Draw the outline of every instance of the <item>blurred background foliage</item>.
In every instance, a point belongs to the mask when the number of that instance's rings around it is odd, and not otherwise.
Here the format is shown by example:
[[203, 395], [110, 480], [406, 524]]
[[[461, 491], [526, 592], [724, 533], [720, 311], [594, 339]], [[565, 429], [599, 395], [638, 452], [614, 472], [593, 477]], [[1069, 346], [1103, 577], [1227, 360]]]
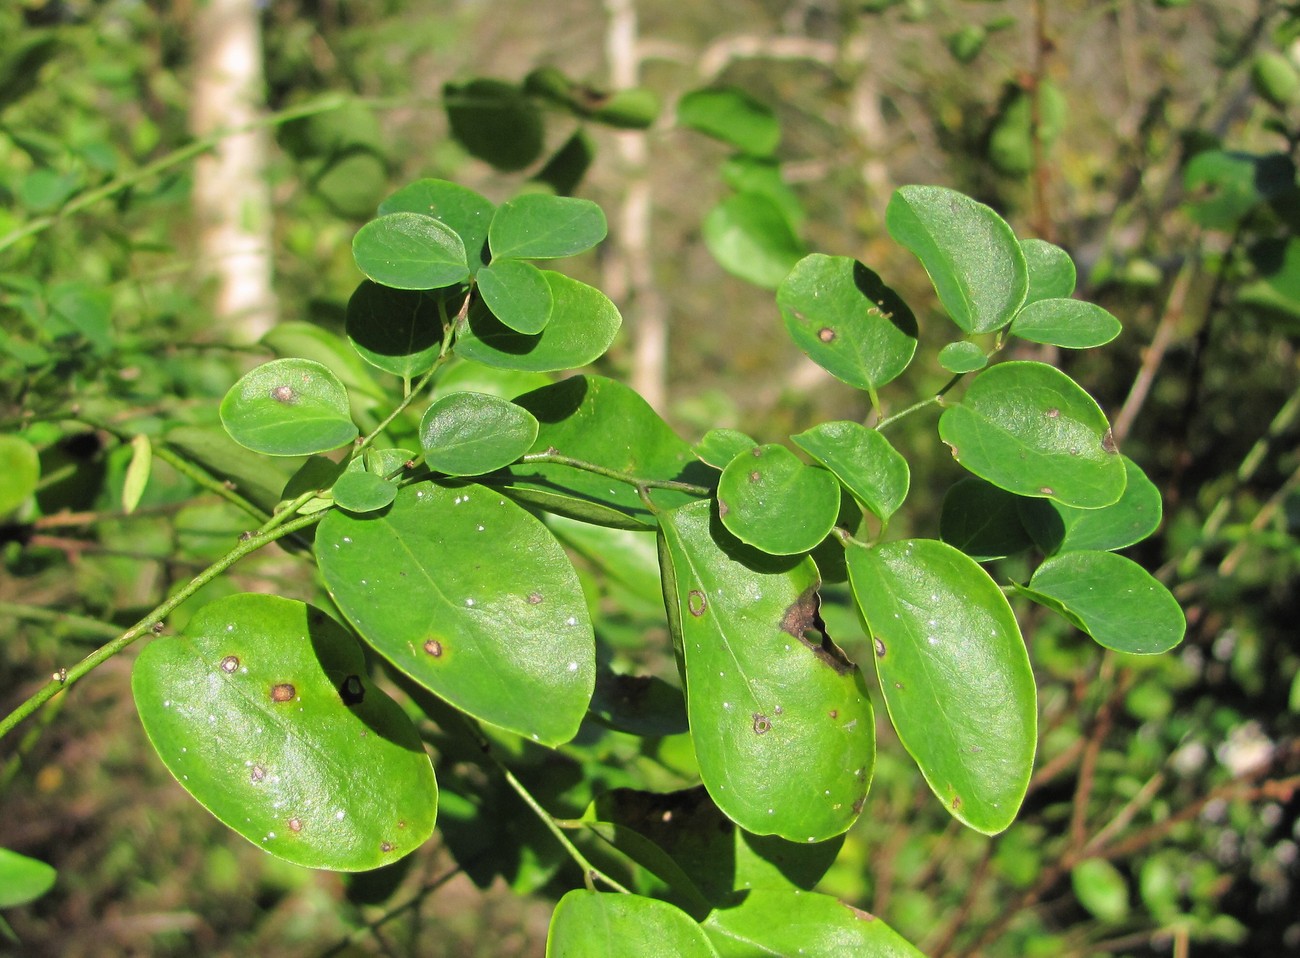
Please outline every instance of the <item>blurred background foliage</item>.
[[[1165, 526], [1133, 556], [1160, 573], [1185, 603], [1190, 629], [1181, 648], [1150, 660], [1108, 653], [1031, 609], [1024, 612], [1043, 710], [1038, 769], [1020, 822], [993, 840], [960, 828], [934, 803], [899, 744], [885, 736], [867, 810], [819, 888], [881, 915], [930, 955], [1273, 955], [1300, 950], [1297, 844], [1300, 840], [1300, 646], [1298, 620], [1300, 238], [1295, 156], [1300, 130], [1300, 10], [1273, 1], [849, 0], [553, 0], [269, 0], [258, 5], [271, 144], [262, 170], [273, 208], [269, 237], [280, 326], [254, 345], [215, 306], [192, 200], [197, 0], [18, 0], [0, 9], [0, 421], [7, 444], [0, 449], [0, 692], [6, 712], [51, 674], [118, 632], [226, 548], [247, 520], [183, 473], [231, 380], [256, 361], [328, 341], [357, 282], [350, 236], [386, 194], [420, 175], [458, 180], [499, 202], [523, 187], [573, 189], [610, 211], [612, 240], [573, 267], [622, 306], [628, 325], [602, 371], [631, 380], [688, 439], [725, 425], [770, 442], [823, 418], [866, 418], [865, 402], [789, 349], [770, 291], [733, 275], [756, 250], [728, 260], [723, 234], [777, 258], [804, 249], [857, 256], [887, 279], [917, 311], [929, 356], [950, 337], [923, 275], [882, 229], [889, 191], [910, 181], [949, 184], [995, 206], [1020, 232], [1061, 243], [1079, 262], [1080, 291], [1124, 320], [1125, 335], [1098, 355], [1056, 357], [1108, 410], [1125, 448], [1165, 494]], [[438, 839], [393, 870], [353, 877], [305, 872], [258, 853], [193, 806], [149, 752], [127, 695], [128, 652], [22, 727], [0, 751], [0, 845], [56, 866], [59, 880], [43, 899], [3, 911], [15, 955], [322, 954], [539, 955], [552, 902], [581, 879], [476, 760], [435, 739], [444, 791]], [[554, 813], [579, 815], [595, 790], [631, 784], [667, 790], [689, 784], [693, 759], [679, 734], [643, 740], [595, 728], [555, 754], [513, 745], [512, 762]], [[645, 556], [587, 544], [571, 538], [611, 659], [661, 662], [665, 631]], [[913, 493], [895, 533], [936, 536], [943, 493], [961, 474], [922, 415], [893, 435], [913, 465]], [[676, 121], [679, 98], [705, 85], [742, 89], [780, 136], [771, 150]], [[319, 600], [319, 584], [295, 557], [269, 549], [205, 590], [203, 598], [272, 585], [280, 594]], [[128, 516], [122, 497], [134, 434], [151, 436], [158, 456], [144, 497]], [[747, 233], [714, 207], [760, 193], [782, 228]], [[836, 637], [861, 659], [862, 631], [829, 587], [826, 617]], [[948, 378], [922, 365], [884, 399], [898, 410]], [[510, 128], [503, 140], [475, 104], [486, 92]], [[22, 485], [32, 450], [40, 459], [33, 491]], [[613, 107], [604, 91], [643, 89]], [[194, 602], [167, 622], [180, 629]]]

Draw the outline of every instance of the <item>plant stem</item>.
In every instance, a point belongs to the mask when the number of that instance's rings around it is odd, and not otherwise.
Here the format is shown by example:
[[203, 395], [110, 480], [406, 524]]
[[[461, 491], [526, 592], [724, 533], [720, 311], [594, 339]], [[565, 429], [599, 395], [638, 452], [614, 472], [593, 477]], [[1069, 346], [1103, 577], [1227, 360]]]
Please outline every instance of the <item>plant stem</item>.
[[57, 694], [127, 647], [142, 635], [153, 630], [162, 620], [202, 587], [247, 555], [282, 537], [289, 535], [318, 521], [324, 516], [323, 512], [299, 517], [263, 532], [262, 530], [237, 544], [231, 551], [201, 572], [175, 594], [153, 609], [137, 623], [70, 668], [60, 670], [42, 687], [0, 721], [0, 740], [20, 723]]
[[518, 462], [525, 464], [547, 463], [563, 465], [584, 471], [635, 487], [644, 499], [644, 490], [662, 489], [682, 492], [691, 495], [706, 497], [711, 495], [713, 490], [700, 485], [672, 480], [641, 479], [630, 474], [554, 452], [543, 452], [523, 455]]
[[957, 373], [933, 396], [912, 405], [895, 414], [880, 420], [875, 427], [878, 431], [882, 430], [887, 426], [932, 404], [940, 403], [943, 397], [963, 379], [966, 373]]

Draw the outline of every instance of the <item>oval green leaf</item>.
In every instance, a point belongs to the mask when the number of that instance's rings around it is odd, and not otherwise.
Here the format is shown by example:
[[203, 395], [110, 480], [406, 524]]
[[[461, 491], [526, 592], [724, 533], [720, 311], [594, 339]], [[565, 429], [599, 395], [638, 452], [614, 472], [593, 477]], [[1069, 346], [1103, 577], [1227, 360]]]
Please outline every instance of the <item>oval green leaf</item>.
[[804, 247], [781, 208], [768, 196], [758, 193], [740, 193], [726, 199], [709, 211], [702, 224], [702, 234], [709, 251], [725, 270], [756, 285], [771, 289], [777, 289], [804, 254]]
[[1076, 286], [1077, 276], [1075, 264], [1069, 254], [1059, 246], [1044, 240], [1033, 238], [1019, 242], [1026, 261], [1029, 284], [1025, 305], [1045, 299], [1064, 298], [1072, 296]]
[[938, 362], [945, 370], [955, 373], [965, 373], [977, 371], [985, 367], [988, 361], [984, 351], [975, 343], [968, 341], [960, 341], [946, 344], [938, 353]]
[[671, 629], [682, 653], [689, 722], [702, 779], [716, 805], [740, 827], [760, 835], [774, 834], [796, 842], [822, 841], [847, 830], [860, 813], [874, 768], [874, 719], [861, 674], [821, 630], [817, 571], [810, 559], [773, 558], [742, 546], [719, 525], [709, 502], [700, 501], [660, 515], [665, 597]]
[[348, 470], [336, 480], [331, 489], [333, 500], [341, 507], [351, 512], [358, 513], [372, 512], [386, 507], [395, 499], [397, 488], [396, 483], [386, 480], [384, 476], [357, 468]]
[[1115, 923], [1124, 921], [1130, 912], [1129, 891], [1126, 879], [1112, 863], [1100, 858], [1089, 858], [1080, 863], [1071, 870], [1071, 883], [1079, 903], [1098, 920], [1105, 923]]
[[400, 212], [419, 213], [442, 221], [459, 235], [465, 248], [471, 274], [487, 263], [490, 257], [487, 245], [488, 228], [495, 210], [493, 203], [473, 190], [455, 183], [439, 179], [428, 178], [418, 180], [392, 194], [379, 205], [378, 212], [380, 216]]
[[1061, 613], [1105, 648], [1135, 654], [1158, 654], [1175, 647], [1185, 635], [1186, 621], [1180, 605], [1168, 589], [1132, 560], [1111, 552], [1082, 551], [1063, 553], [1045, 560], [1034, 573], [1025, 591], [1032, 599], [1047, 598], [1045, 605]]
[[131, 444], [132, 454], [125, 472], [121, 496], [122, 507], [125, 514], [131, 514], [139, 504], [151, 475], [152, 459], [152, 448], [148, 435], [138, 434], [132, 437]]
[[595, 673], [594, 637], [581, 587], [566, 554], [541, 522], [496, 492], [477, 485], [422, 482], [402, 488], [388, 511], [363, 517], [335, 511], [322, 520], [316, 535], [317, 560], [328, 589], [340, 608], [370, 645], [407, 675], [460, 710], [489, 723], [553, 746], [572, 739], [591, 699]]
[[237, 443], [255, 452], [276, 456], [304, 456], [336, 449], [353, 441], [359, 432], [351, 417], [348, 395], [340, 380], [324, 365], [310, 360], [291, 358], [270, 361], [252, 370], [236, 382], [227, 393], [220, 406], [220, 417], [227, 432]]
[[348, 871], [367, 870], [396, 861], [421, 845], [432, 833], [437, 804], [437, 790], [431, 765], [418, 734], [399, 706], [370, 681], [360, 646], [324, 612], [297, 601], [268, 595], [241, 594], [213, 601], [193, 615], [184, 635], [157, 640], [144, 649], [132, 671], [132, 690], [145, 731], [169, 771], [194, 798], [228, 826], [268, 853], [308, 867]]
[[633, 894], [611, 894], [577, 889], [567, 893], [556, 906], [550, 923], [546, 951], [547, 958], [717, 958], [717, 954], [699, 925], [687, 914], [669, 903]]
[[56, 869], [46, 863], [4, 848], [0, 848], [0, 908], [8, 908], [29, 903], [45, 895], [54, 885], [57, 875]]
[[717, 496], [722, 522], [731, 533], [742, 541], [772, 555], [792, 555], [809, 551], [824, 539], [834, 525], [839, 512], [840, 488], [832, 472], [804, 464], [787, 448], [779, 444], [768, 444], [755, 447], [735, 457], [724, 469], [718, 485]]
[[549, 284], [541, 270], [530, 263], [513, 259], [497, 259], [479, 271], [477, 279], [479, 292], [492, 314], [505, 325], [518, 332], [528, 334], [540, 333], [549, 320], [553, 306], [553, 298]]
[[456, 392], [438, 398], [428, 409], [421, 422], [420, 437], [426, 464], [435, 471], [454, 476], [480, 475], [507, 466], [529, 450], [537, 436], [539, 424], [532, 414], [515, 403], [485, 394], [473, 392]]
[[1138, 465], [1126, 456], [1122, 456], [1126, 471], [1126, 483], [1123, 495], [1115, 504], [1099, 509], [1076, 509], [1045, 499], [1017, 499], [1020, 520], [1037, 545], [1046, 553], [1091, 550], [1114, 551], [1143, 540], [1158, 528], [1162, 515], [1162, 499], [1159, 491]]
[[[639, 479], [697, 482], [709, 480], [709, 471], [694, 460], [690, 448], [635, 391], [617, 381], [595, 376], [577, 376], [517, 397], [516, 402], [535, 416], [541, 425], [531, 452], [556, 454]], [[628, 528], [653, 528], [656, 521], [630, 482], [617, 481], [557, 462], [538, 462], [511, 467], [512, 481], [506, 492], [523, 502], [583, 521]], [[649, 493], [660, 508], [671, 508], [696, 498], [685, 491], [656, 488]]]
[[734, 88], [714, 88], [690, 91], [678, 101], [677, 118], [681, 125], [698, 131], [729, 144], [748, 154], [762, 156], [772, 154], [779, 143], [781, 135], [780, 125], [772, 109], [741, 90]]
[[886, 209], [886, 226], [891, 236], [921, 260], [947, 312], [956, 324], [967, 333], [989, 332], [1007, 325], [1024, 303], [1028, 288], [1028, 273], [1024, 254], [1010, 226], [989, 207], [955, 191], [938, 186], [906, 186], [896, 190]]
[[22, 505], [35, 492], [40, 476], [39, 456], [35, 448], [26, 440], [18, 436], [0, 434], [0, 517]]
[[592, 248], [605, 238], [608, 229], [605, 216], [598, 204], [586, 199], [537, 193], [525, 193], [498, 207], [489, 226], [488, 239], [493, 258], [536, 259], [551, 259], [572, 256]]
[[697, 458], [718, 470], [722, 470], [740, 453], [747, 452], [758, 444], [749, 436], [737, 430], [726, 428], [715, 428], [709, 430], [692, 449]]
[[833, 473], [856, 500], [883, 521], [887, 521], [901, 505], [907, 494], [910, 482], [910, 471], [906, 461], [880, 432], [850, 421], [830, 421], [816, 426], [791, 438], [793, 442], [820, 462]]
[[479, 303], [470, 310], [468, 318], [458, 329], [455, 343], [457, 355], [491, 366], [522, 371], [550, 372], [581, 367], [595, 361], [609, 348], [622, 322], [618, 309], [601, 291], [556, 272], [541, 271], [551, 290], [553, 305], [549, 321], [541, 333], [525, 334], [509, 328]]
[[757, 955], [797, 958], [845, 958], [850, 955], [865, 958], [924, 958], [923, 954], [880, 919], [827, 895], [796, 890], [753, 889], [736, 906], [713, 911], [702, 925], [722, 958], [753, 958]]
[[852, 258], [812, 254], [802, 259], [781, 283], [776, 298], [790, 336], [806, 355], [841, 381], [860, 389], [874, 389], [896, 378], [910, 363], [917, 345], [917, 324], [909, 307], [872, 271]]
[[1119, 501], [1125, 486], [1125, 468], [1113, 441], [1107, 420], [1095, 401], [1068, 376], [1051, 366], [1034, 362], [1003, 362], [976, 375], [959, 404], [947, 408], [939, 420], [939, 434], [951, 448], [954, 458], [973, 474], [1018, 495], [1048, 498], [1079, 508], [1100, 508]]
[[462, 84], [447, 83], [443, 89], [443, 98], [452, 135], [471, 155], [507, 172], [521, 170], [533, 163], [541, 154], [544, 144], [545, 123], [539, 105], [517, 85], [490, 78], [476, 78]]
[[972, 475], [957, 481], [945, 494], [940, 519], [940, 539], [981, 563], [1022, 552], [1035, 544], [1021, 522], [1018, 504], [1027, 501]]
[[1103, 308], [1094, 304], [1070, 298], [1041, 299], [1025, 306], [1017, 315], [1010, 328], [1012, 334], [1029, 341], [1075, 349], [1093, 348], [1109, 342], [1118, 336], [1122, 329], [1120, 321]]
[[353, 239], [353, 254], [358, 268], [369, 278], [382, 285], [398, 289], [421, 290], [440, 288], [463, 282], [470, 275], [464, 243], [453, 228], [432, 217], [416, 213], [398, 212], [382, 216], [363, 225]]
[[872, 638], [877, 671], [889, 714], [902, 743], [917, 762], [930, 788], [954, 817], [983, 834], [996, 834], [1012, 824], [1026, 792], [1036, 749], [1036, 685], [1025, 646], [1013, 612], [999, 587], [975, 561], [948, 544], [933, 540], [909, 540], [868, 548], [855, 545], [846, 550], [851, 586]]
[[437, 298], [420, 291], [393, 289], [365, 279], [355, 290], [348, 303], [346, 313], [346, 333], [357, 353], [370, 364], [384, 371], [408, 378], [420, 375], [432, 368], [440, 355], [443, 333]]

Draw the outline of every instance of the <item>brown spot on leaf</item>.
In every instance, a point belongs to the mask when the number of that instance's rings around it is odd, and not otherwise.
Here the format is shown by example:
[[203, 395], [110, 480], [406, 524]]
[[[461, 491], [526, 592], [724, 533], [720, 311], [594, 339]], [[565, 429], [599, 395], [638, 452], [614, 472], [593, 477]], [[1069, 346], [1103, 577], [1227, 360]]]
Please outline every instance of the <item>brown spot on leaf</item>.
[[255, 764], [250, 771], [250, 780], [255, 783], [260, 782], [265, 778], [266, 772], [264, 768]]
[[960, 796], [954, 795], [951, 800], [950, 804], [952, 809], [955, 810], [960, 808], [962, 804], [962, 800]]
[[836, 333], [831, 327], [823, 327], [818, 332], [818, 339], [824, 343], [831, 343], [836, 337]]
[[344, 704], [350, 706], [363, 702], [365, 691], [364, 686], [359, 676], [354, 674], [347, 677], [339, 688], [340, 696]]
[[1116, 454], [1118, 451], [1118, 447], [1113, 435], [1112, 430], [1108, 429], [1102, 439], [1102, 447], [1105, 452], [1109, 454]]
[[288, 405], [297, 402], [298, 395], [292, 387], [285, 384], [273, 387], [270, 391], [271, 398], [280, 403]]
[[857, 815], [861, 814], [862, 809], [864, 806], [866, 797], [866, 793], [864, 793], [856, 799], [852, 806], [853, 813]]
[[719, 498], [717, 501], [718, 505], [718, 513], [720, 518], [730, 513], [729, 505], [723, 500]]
[[1054, 488], [1047, 486], [1042, 486], [1039, 491], [1046, 496], [1050, 496], [1054, 494]]
[[297, 833], [301, 831], [303, 826], [301, 819], [295, 817], [288, 820], [287, 826], [291, 832]]
[[760, 713], [753, 713], [753, 730], [756, 735], [763, 735], [772, 729], [772, 722], [767, 716]]
[[755, 458], [759, 458], [763, 456], [764, 451], [761, 446], [756, 446], [752, 448], [751, 453]]
[[1047, 417], [1053, 419], [1058, 419], [1060, 416], [1060, 410], [1057, 408], [1049, 408], [1046, 412]]
[[274, 702], [281, 703], [292, 701], [296, 696], [296, 689], [291, 683], [278, 683], [271, 688], [271, 697]]
[[754, 483], [759, 482], [762, 477], [759, 470], [753, 470], [748, 475], [749, 482]]
[[442, 643], [436, 639], [427, 639], [423, 646], [425, 652], [433, 657], [438, 658], [442, 656], [444, 651]]
[[381, 842], [380, 848], [382, 853], [388, 853], [393, 851], [395, 847], [393, 843], [386, 841]]
[[707, 607], [707, 601], [703, 592], [698, 590], [691, 590], [688, 595], [687, 607], [692, 616], [699, 617], [703, 615]]
[[873, 643], [877, 656], [881, 658], [885, 657], [886, 653], [886, 647], [884, 641], [878, 636], [873, 638]]
[[232, 655], [228, 655], [221, 660], [220, 665], [221, 670], [228, 674], [233, 673], [239, 668], [240, 662], [239, 657]]
[[837, 719], [839, 714], [837, 709], [831, 709], [828, 714], [831, 719]]
[[543, 600], [542, 595], [538, 592], [534, 591], [529, 594], [527, 598], [528, 605], [539, 605]]
[[[826, 631], [825, 624], [819, 613], [820, 601], [819, 582], [808, 587], [786, 610], [780, 623], [780, 629], [799, 640], [823, 663], [841, 675], [850, 673], [853, 667], [843, 652], [832, 641]], [[814, 638], [810, 638], [809, 633], [813, 633]]]

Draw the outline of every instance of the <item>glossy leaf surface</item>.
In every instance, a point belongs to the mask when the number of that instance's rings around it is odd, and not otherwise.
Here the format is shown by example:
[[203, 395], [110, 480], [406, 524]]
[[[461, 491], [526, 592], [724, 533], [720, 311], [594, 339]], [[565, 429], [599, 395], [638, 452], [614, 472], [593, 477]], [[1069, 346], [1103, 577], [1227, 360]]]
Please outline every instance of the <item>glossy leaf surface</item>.
[[832, 473], [803, 463], [787, 448], [779, 444], [768, 444], [755, 447], [735, 457], [723, 471], [717, 493], [720, 514], [725, 528], [742, 541], [772, 555], [791, 555], [809, 551], [824, 539], [834, 525], [839, 510], [840, 498], [839, 486]]
[[1026, 792], [1036, 747], [1036, 685], [1019, 627], [1002, 591], [976, 562], [953, 547], [939, 541], [918, 539], [872, 547], [850, 546], [847, 559], [853, 592], [871, 634], [880, 684], [893, 725], [934, 792], [954, 817], [985, 835], [1000, 832], [1012, 823]]
[[757, 955], [794, 958], [923, 958], [922, 954], [883, 921], [870, 914], [851, 907], [827, 895], [791, 890], [757, 889], [749, 893], [737, 906], [713, 911], [702, 925], [722, 958], [753, 958]]
[[54, 885], [57, 875], [56, 870], [47, 863], [0, 847], [0, 908], [10, 908], [36, 900], [48, 892]]
[[220, 416], [227, 433], [239, 444], [256, 452], [277, 456], [299, 456], [328, 451], [350, 443], [359, 433], [351, 418], [347, 392], [337, 377], [321, 363], [302, 359], [281, 359], [262, 364], [241, 377], [227, 393], [220, 406]]
[[549, 259], [572, 256], [592, 248], [604, 239], [607, 233], [607, 223], [602, 209], [592, 201], [574, 197], [554, 196], [543, 193], [525, 193], [498, 207], [489, 227], [489, 244], [494, 258]]
[[528, 334], [539, 333], [549, 320], [554, 303], [550, 286], [541, 270], [530, 263], [511, 259], [498, 259], [479, 271], [477, 279], [479, 292], [492, 314], [505, 325], [517, 332]]
[[709, 430], [693, 448], [695, 455], [703, 462], [719, 470], [723, 469], [740, 453], [747, 452], [759, 444], [750, 437], [737, 430], [726, 428], [715, 428]]
[[488, 260], [487, 233], [495, 208], [491, 202], [473, 190], [446, 180], [427, 178], [413, 182], [392, 194], [379, 205], [378, 212], [380, 216], [398, 212], [418, 213], [436, 218], [452, 228], [460, 237], [465, 248], [471, 273], [475, 272]]
[[793, 442], [828, 468], [856, 500], [883, 521], [887, 521], [906, 498], [910, 482], [910, 471], [906, 461], [880, 432], [850, 421], [832, 421], [819, 424], [804, 432], [791, 437]]
[[810, 560], [775, 559], [745, 548], [718, 525], [710, 502], [697, 502], [660, 515], [665, 571], [665, 598], [672, 628], [684, 656], [688, 714], [702, 779], [717, 806], [741, 827], [760, 835], [774, 834], [796, 842], [820, 841], [844, 832], [860, 813], [874, 767], [873, 711], [860, 673], [819, 630], [818, 572]]
[[1028, 288], [1028, 274], [1024, 254], [1011, 228], [993, 209], [951, 189], [933, 186], [907, 186], [896, 190], [886, 210], [886, 225], [891, 236], [921, 260], [949, 316], [965, 333], [991, 332], [1007, 324], [1024, 303]]
[[1070, 255], [1063, 248], [1044, 240], [1032, 238], [1020, 241], [1021, 249], [1026, 261], [1029, 283], [1026, 305], [1042, 300], [1070, 297], [1075, 289], [1077, 278], [1076, 267]]
[[909, 365], [916, 348], [917, 326], [914, 316], [903, 300], [870, 269], [851, 258], [813, 254], [801, 259], [780, 285], [776, 298], [787, 330], [799, 349], [841, 381], [860, 389], [874, 389], [896, 378]]
[[1110, 434], [1109, 424], [1094, 400], [1065, 374], [1050, 366], [1034, 362], [1005, 362], [989, 368], [976, 376], [959, 403], [946, 409], [939, 422], [940, 437], [951, 447], [954, 458], [972, 473], [1008, 491], [1031, 497], [1046, 497], [1079, 508], [1098, 508], [1118, 502], [1125, 485], [1125, 470]]
[[702, 226], [703, 237], [710, 252], [725, 270], [760, 287], [776, 289], [803, 255], [804, 248], [780, 207], [766, 195], [757, 193], [740, 193], [725, 199], [706, 214]]
[[1162, 502], [1160, 492], [1138, 465], [1126, 456], [1121, 456], [1126, 470], [1126, 485], [1121, 499], [1112, 505], [1098, 509], [1076, 509], [1045, 499], [1020, 499], [1017, 504], [1021, 521], [1038, 546], [1047, 554], [1084, 550], [1114, 551], [1143, 540], [1158, 528], [1162, 517]]
[[1063, 553], [1045, 560], [1036, 571], [1024, 591], [1064, 615], [1104, 647], [1127, 653], [1154, 654], [1167, 651], [1181, 642], [1186, 628], [1185, 617], [1177, 601], [1165, 587], [1134, 561], [1111, 552], [1082, 551]]
[[621, 316], [611, 301], [599, 290], [556, 272], [541, 271], [551, 289], [553, 304], [549, 322], [539, 334], [524, 334], [511, 329], [484, 308], [471, 308], [468, 319], [457, 331], [456, 351], [461, 357], [499, 368], [536, 372], [549, 372], [581, 367], [599, 358], [609, 347], [621, 324]]
[[984, 352], [977, 344], [967, 341], [959, 341], [945, 345], [940, 351], [938, 357], [939, 364], [949, 372], [958, 373], [974, 372], [985, 367], [988, 362], [987, 357]]
[[1118, 320], [1106, 310], [1092, 303], [1070, 298], [1041, 299], [1024, 307], [1017, 315], [1011, 326], [1011, 334], [1030, 341], [1076, 349], [1090, 348], [1103, 345], [1118, 336], [1122, 328]]
[[[515, 402], [534, 415], [541, 425], [531, 452], [541, 454], [553, 449], [556, 454], [639, 479], [692, 481], [707, 471], [695, 461], [690, 449], [635, 391], [617, 381], [595, 376], [577, 376], [518, 397]], [[654, 519], [633, 485], [560, 463], [534, 462], [511, 467], [510, 495], [559, 514], [603, 524], [633, 528], [654, 527]], [[694, 499], [687, 492], [656, 488], [650, 495], [659, 507], [670, 508]]]
[[577, 576], [559, 544], [539, 521], [492, 490], [476, 485], [423, 482], [402, 488], [388, 511], [361, 518], [337, 511], [324, 518], [316, 534], [317, 559], [329, 591], [346, 616], [371, 645], [407, 675], [454, 706], [489, 723], [554, 746], [573, 737], [590, 699], [594, 682], [594, 636]]
[[430, 405], [421, 422], [420, 438], [426, 464], [435, 471], [454, 476], [468, 476], [488, 473], [511, 463], [529, 449], [537, 436], [538, 422], [531, 413], [512, 402], [481, 393], [469, 392], [454, 392], [443, 396]]
[[395, 861], [419, 847], [431, 834], [438, 800], [433, 771], [418, 734], [399, 706], [370, 682], [360, 646], [326, 614], [301, 602], [268, 595], [241, 594], [213, 601], [194, 614], [183, 635], [155, 640], [142, 651], [132, 672], [132, 691], [147, 735], [170, 772], [191, 795], [228, 826], [265, 851], [303, 866], [349, 871], [370, 869]]
[[405, 377], [417, 376], [431, 369], [440, 354], [443, 332], [437, 299], [420, 291], [394, 289], [366, 280], [359, 285], [349, 300], [346, 313], [346, 333], [356, 352], [370, 364], [386, 372]]
[[353, 238], [353, 254], [358, 267], [368, 278], [385, 286], [409, 290], [426, 290], [454, 285], [468, 279], [469, 269], [465, 247], [459, 235], [449, 226], [434, 218], [417, 213], [399, 212], [382, 216], [363, 225]]
[[550, 924], [546, 952], [547, 958], [716, 958], [717, 953], [699, 925], [687, 914], [669, 903], [638, 895], [605, 893], [576, 889], [567, 893], [557, 905]]
[[336, 480], [331, 489], [331, 493], [335, 502], [341, 507], [351, 512], [362, 513], [377, 511], [391, 504], [397, 493], [397, 485], [385, 479], [382, 475], [358, 469], [348, 470]]
[[683, 96], [678, 104], [677, 117], [679, 123], [729, 144], [749, 155], [770, 155], [779, 143], [781, 134], [778, 121], [772, 109], [737, 88], [712, 88], [692, 91]]

